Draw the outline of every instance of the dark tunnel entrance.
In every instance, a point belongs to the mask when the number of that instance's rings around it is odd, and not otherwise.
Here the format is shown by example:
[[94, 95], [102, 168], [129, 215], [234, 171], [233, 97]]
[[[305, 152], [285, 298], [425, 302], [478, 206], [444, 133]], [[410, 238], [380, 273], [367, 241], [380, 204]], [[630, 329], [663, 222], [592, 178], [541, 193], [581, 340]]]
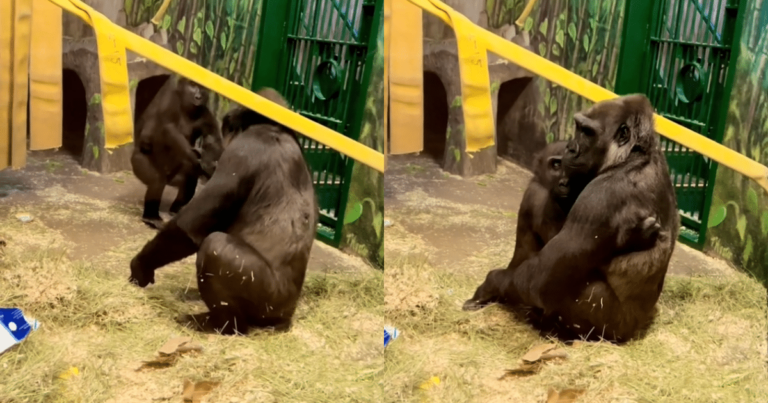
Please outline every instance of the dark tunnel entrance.
[[546, 146], [545, 136], [542, 132], [542, 126], [538, 120], [536, 106], [544, 100], [539, 100], [537, 96], [537, 89], [534, 81], [529, 77], [508, 80], [499, 87], [496, 119], [497, 149], [498, 156], [515, 162], [529, 168], [532, 166], [534, 154]]
[[134, 110], [134, 125], [137, 122], [155, 96], [170, 77], [168, 74], [162, 74], [160, 75], [152, 76], [141, 80], [138, 84], [136, 90]]
[[446, 134], [448, 126], [448, 115], [449, 109], [446, 90], [441, 80], [437, 74], [430, 72], [425, 72], [423, 78], [424, 94], [423, 98], [424, 124], [424, 153], [433, 158], [442, 166], [444, 159], [446, 143]]
[[62, 146], [61, 150], [70, 155], [82, 164], [82, 156], [86, 134], [87, 110], [87, 101], [85, 88], [81, 79], [75, 71], [68, 69], [64, 69], [62, 76], [62, 112], [63, 116], [62, 129]]

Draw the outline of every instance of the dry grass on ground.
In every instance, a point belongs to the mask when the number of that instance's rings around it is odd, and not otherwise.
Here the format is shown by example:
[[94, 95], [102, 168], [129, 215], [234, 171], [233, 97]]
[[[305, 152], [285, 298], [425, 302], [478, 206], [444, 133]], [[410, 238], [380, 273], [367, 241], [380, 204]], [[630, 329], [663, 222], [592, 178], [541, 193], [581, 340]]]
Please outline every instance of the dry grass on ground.
[[[560, 363], [546, 364], [539, 373], [528, 377], [499, 379], [506, 369], [515, 368], [528, 349], [546, 341], [525, 325], [515, 322], [506, 311], [495, 305], [473, 314], [461, 311], [462, 302], [473, 293], [481, 278], [474, 274], [459, 274], [431, 267], [422, 252], [406, 252], [394, 257], [388, 253], [385, 284], [385, 317], [388, 323], [400, 328], [401, 334], [385, 352], [386, 369], [383, 375], [386, 401], [479, 402], [544, 402], [548, 389], [585, 388], [586, 394], [578, 401], [601, 402], [763, 402], [768, 393], [768, 378], [766, 374], [766, 291], [759, 283], [743, 274], [717, 278], [669, 276], [660, 301], [660, 315], [645, 339], [620, 347], [604, 343], [565, 348], [570, 358]], [[439, 377], [440, 383], [424, 391], [418, 387], [432, 377]]]
[[[203, 401], [218, 402], [381, 402], [381, 389], [378, 378], [382, 372], [381, 331], [383, 277], [380, 271], [372, 269], [358, 273], [309, 273], [292, 331], [284, 334], [254, 333], [246, 337], [230, 337], [202, 335], [182, 327], [173, 321], [179, 314], [206, 310], [196, 290], [193, 259], [189, 258], [159, 271], [156, 285], [143, 290], [127, 284], [128, 260], [152, 234], [125, 237], [120, 245], [88, 261], [69, 261], [64, 251], [73, 244], [38, 220], [23, 225], [14, 217], [18, 209], [6, 209], [0, 217], [0, 234], [8, 243], [0, 253], [0, 306], [22, 308], [25, 314], [40, 320], [41, 327], [20, 344], [0, 355], [0, 402], [120, 402], [181, 401], [183, 380], [221, 382]], [[203, 345], [202, 353], [182, 356], [171, 368], [135, 371], [143, 360], [151, 360], [158, 348], [174, 336], [189, 336]], [[70, 206], [66, 209], [54, 206], [24, 206], [34, 216], [65, 214], [74, 223], [87, 217], [77, 215]], [[112, 209], [109, 220], [119, 226], [135, 218], [135, 212]], [[60, 375], [72, 367], [79, 369], [79, 375], [60, 380]]]

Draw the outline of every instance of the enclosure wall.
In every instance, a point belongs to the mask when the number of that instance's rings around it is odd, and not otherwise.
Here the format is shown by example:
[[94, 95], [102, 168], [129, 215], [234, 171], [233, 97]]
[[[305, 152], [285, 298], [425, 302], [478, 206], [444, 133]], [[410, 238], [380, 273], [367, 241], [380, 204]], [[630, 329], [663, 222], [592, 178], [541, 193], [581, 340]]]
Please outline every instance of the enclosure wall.
[[[384, 174], [360, 163], [355, 163], [352, 173], [342, 236], [342, 246], [348, 248], [378, 267], [384, 269], [384, 201], [383, 186]], [[378, 34], [378, 42], [366, 100], [362, 128], [358, 141], [380, 152], [384, 151], [385, 130], [384, 123], [384, 34], [383, 17]]]
[[[265, 1], [259, 0], [215, 1], [207, 0], [195, 0], [184, 2], [171, 2], [165, 13], [158, 14], [163, 0], [137, 1], [125, 0], [103, 1], [91, 0], [85, 2], [114, 22], [145, 38], [178, 54], [193, 62], [246, 88], [252, 87], [255, 62]], [[82, 50], [93, 52], [93, 30], [72, 15], [66, 15], [64, 24], [65, 50], [72, 56], [64, 60], [85, 60], [81, 56]], [[157, 76], [168, 73], [165, 69], [153, 69], [154, 65], [146, 67], [144, 61], [131, 60], [130, 53], [128, 63], [131, 74], [130, 88], [135, 110], [140, 108], [142, 101], [138, 89], [140, 85]], [[376, 189], [382, 182], [373, 175], [364, 175], [360, 180], [369, 180], [373, 182], [360, 185], [355, 191], [355, 196], [361, 200], [376, 200], [378, 211], [382, 212], [381, 191]], [[93, 64], [79, 61], [78, 71], [88, 92], [89, 103], [98, 109], [98, 75], [81, 64]], [[372, 250], [374, 255], [380, 250], [383, 220], [379, 219], [379, 228], [355, 236], [356, 242], [365, 246], [364, 250]], [[84, 165], [100, 157], [107, 158], [93, 135], [85, 133]], [[230, 108], [230, 100], [213, 93], [209, 106], [220, 119]], [[361, 94], [356, 104], [379, 105], [383, 103], [381, 91], [375, 92], [375, 99], [366, 98], [366, 91], [356, 91]], [[383, 136], [382, 129], [376, 124], [365, 124], [366, 130], [371, 129], [372, 147], [376, 148], [377, 138]], [[296, 0], [295, 4], [324, 4], [328, 10], [337, 3], [327, 0]], [[86, 132], [95, 130], [99, 122], [90, 122], [91, 118], [101, 120], [97, 113], [89, 113], [89, 123], [86, 127]], [[275, 41], [281, 33], [269, 31], [262, 41]], [[374, 115], [374, 120], [382, 121], [380, 111]], [[366, 0], [364, 4], [376, 4]], [[378, 73], [380, 77], [384, 73], [379, 69]], [[352, 248], [358, 252], [362, 248]], [[372, 261], [380, 260], [373, 256]], [[370, 219], [368, 225], [374, 225]]]
[[[768, 0], [748, 0], [740, 44], [740, 55], [735, 66], [736, 71], [723, 140], [724, 145], [763, 164], [768, 163], [768, 63]], [[752, 181], [732, 170], [720, 167], [717, 171], [708, 224], [706, 248], [737, 266], [748, 271], [764, 281], [768, 281], [768, 198], [763, 190]]]
[[[528, 48], [554, 62], [610, 90], [614, 88], [621, 35], [624, 1], [598, 0], [573, 1], [557, 0], [538, 2], [521, 27], [514, 24], [529, 1], [525, 0], [447, 0], [446, 3], [478, 25], [506, 39]], [[572, 114], [591, 105], [589, 101], [567, 90], [535, 76], [532, 80], [515, 78], [504, 82], [491, 82], [491, 91], [499, 91], [496, 118], [496, 141], [499, 155], [530, 168], [531, 156], [550, 142], [569, 138], [573, 135]], [[436, 17], [424, 12], [424, 43], [439, 41], [450, 42], [454, 37], [453, 30]], [[429, 113], [429, 105], [425, 105], [425, 113]], [[458, 70], [455, 78], [458, 83]]]

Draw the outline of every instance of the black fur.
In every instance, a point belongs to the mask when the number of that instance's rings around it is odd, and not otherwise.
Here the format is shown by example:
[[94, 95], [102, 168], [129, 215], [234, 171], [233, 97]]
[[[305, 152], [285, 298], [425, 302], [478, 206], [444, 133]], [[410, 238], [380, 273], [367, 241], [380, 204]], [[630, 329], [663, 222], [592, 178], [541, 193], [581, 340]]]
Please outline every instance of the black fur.
[[679, 229], [679, 221], [674, 190], [669, 175], [667, 164], [654, 131], [652, 106], [645, 96], [633, 95], [599, 103], [582, 113], [576, 113], [577, 130], [563, 157], [563, 172], [568, 181], [569, 191], [579, 193], [561, 230], [536, 254], [512, 270], [495, 270], [490, 272], [480, 290], [484, 287], [500, 294], [499, 299], [539, 308], [547, 315], [557, 318], [566, 335], [590, 338], [601, 338], [622, 342], [636, 337], [652, 320]]
[[[311, 176], [294, 133], [279, 125], [260, 123], [234, 132], [223, 128], [229, 136], [229, 143], [221, 157], [216, 171], [203, 190], [151, 240], [131, 262], [131, 281], [142, 287], [154, 282], [154, 270], [197, 252], [197, 274], [199, 291], [210, 312], [192, 317], [203, 330], [216, 330], [225, 334], [246, 333], [250, 327], [273, 327], [280, 330], [288, 329], [302, 288], [310, 252], [315, 236], [319, 212]], [[240, 118], [240, 113], [232, 112], [230, 118]]]
[[[180, 189], [170, 209], [170, 213], [176, 213], [194, 197], [199, 176], [210, 177], [223, 150], [223, 142], [216, 119], [206, 105], [209, 96], [207, 89], [183, 77], [168, 79], [138, 120], [135, 130], [135, 144], [131, 160], [134, 174], [147, 186], [142, 221], [155, 228], [162, 228], [163, 222], [159, 214], [160, 203], [165, 186], [169, 185]], [[198, 139], [202, 140], [202, 150], [192, 148]]]
[[[234, 135], [243, 131], [251, 126], [259, 124], [268, 124], [276, 126], [287, 132], [292, 133], [294, 138], [298, 143], [298, 139], [294, 131], [255, 111], [246, 108], [236, 103], [225, 116], [222, 120], [222, 130], [221, 130], [225, 145], [229, 143]], [[262, 88], [255, 93], [260, 96], [286, 109], [290, 109], [290, 107], [285, 99], [275, 90], [271, 88]]]

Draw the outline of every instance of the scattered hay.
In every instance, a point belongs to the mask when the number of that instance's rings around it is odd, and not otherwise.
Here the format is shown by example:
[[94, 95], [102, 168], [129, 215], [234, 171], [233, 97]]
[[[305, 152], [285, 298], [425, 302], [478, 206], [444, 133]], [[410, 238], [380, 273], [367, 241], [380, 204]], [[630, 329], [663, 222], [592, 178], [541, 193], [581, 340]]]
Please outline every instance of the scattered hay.
[[[461, 312], [461, 303], [473, 293], [478, 281], [474, 276], [445, 272], [431, 267], [423, 255], [412, 255], [386, 261], [386, 320], [402, 332], [400, 339], [386, 350], [386, 369], [383, 377], [387, 401], [411, 400], [419, 396], [430, 401], [489, 401], [542, 402], [548, 399], [570, 399], [570, 392], [563, 398], [564, 390], [586, 391], [579, 401], [606, 402], [622, 401], [687, 402], [715, 401], [726, 402], [755, 401], [768, 394], [768, 380], [765, 369], [766, 291], [758, 282], [743, 274], [717, 278], [669, 276], [659, 302], [660, 314], [645, 338], [621, 347], [605, 343], [575, 343], [572, 347], [556, 342], [545, 349], [565, 352], [569, 359], [532, 363], [528, 376], [503, 378], [506, 369], [514, 367], [531, 347], [542, 344], [542, 340], [532, 329], [515, 321], [507, 311], [495, 305], [474, 313]], [[427, 391], [417, 387], [432, 377], [439, 377], [441, 384]], [[415, 297], [417, 290], [427, 290], [428, 296]]]
[[429, 271], [423, 269], [428, 265], [425, 258], [418, 262], [398, 263], [399, 258], [388, 261], [386, 270], [387, 276], [387, 285], [384, 301], [385, 311], [394, 314], [417, 314], [421, 311], [432, 311], [437, 307], [439, 298], [437, 293], [430, 289]]
[[[291, 332], [277, 334], [257, 331], [246, 337], [205, 336], [185, 328], [174, 321], [179, 314], [205, 310], [197, 290], [193, 256], [157, 271], [157, 284], [144, 290], [128, 284], [128, 261], [153, 234], [135, 219], [139, 213], [118, 203], [102, 202], [56, 188], [38, 191], [39, 201], [23, 206], [36, 220], [24, 224], [15, 218], [16, 206], [0, 206], [0, 239], [5, 241], [0, 258], [0, 306], [17, 307], [40, 321], [41, 327], [20, 344], [0, 355], [0, 402], [114, 402], [181, 401], [187, 380], [187, 396], [196, 402], [204, 390], [203, 402], [303, 402], [382, 401], [379, 379], [383, 365], [381, 331], [383, 311], [383, 273], [348, 259], [330, 260], [330, 264], [360, 268], [339, 273], [308, 273]], [[173, 354], [172, 365], [136, 372], [142, 362], [154, 356], [158, 347], [176, 337], [187, 337], [204, 348], [199, 354]], [[85, 243], [96, 244], [87, 260], [73, 260], [71, 251]], [[87, 229], [110, 222], [109, 239], [96, 239]], [[79, 227], [77, 239], [62, 235], [62, 223]]]

